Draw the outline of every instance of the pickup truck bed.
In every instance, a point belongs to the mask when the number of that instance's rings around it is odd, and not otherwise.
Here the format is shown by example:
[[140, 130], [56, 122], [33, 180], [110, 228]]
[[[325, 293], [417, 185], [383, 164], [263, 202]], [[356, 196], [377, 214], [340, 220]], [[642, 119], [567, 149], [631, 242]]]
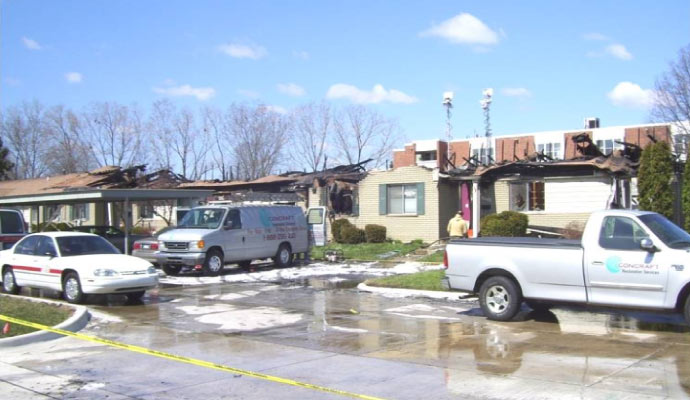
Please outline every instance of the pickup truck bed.
[[507, 246], [514, 247], [531, 247], [529, 248], [540, 247], [567, 248], [578, 248], [582, 249], [582, 244], [580, 240], [558, 239], [547, 239], [528, 237], [479, 237], [481, 238], [469, 239], [453, 239], [448, 243], [455, 244], [485, 246], [498, 246], [503, 247]]

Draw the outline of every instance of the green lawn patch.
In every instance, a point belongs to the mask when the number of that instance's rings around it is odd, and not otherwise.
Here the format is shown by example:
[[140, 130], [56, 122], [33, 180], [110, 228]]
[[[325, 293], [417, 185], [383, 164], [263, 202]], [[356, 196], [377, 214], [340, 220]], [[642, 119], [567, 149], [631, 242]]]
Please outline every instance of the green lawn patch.
[[[54, 326], [68, 319], [73, 314], [73, 310], [70, 306], [38, 302], [4, 296], [0, 296], [0, 314], [48, 326]], [[31, 328], [16, 324], [10, 322], [10, 331], [6, 334], [2, 333], [5, 325], [6, 321], [0, 320], [0, 338], [4, 338], [16, 336], [36, 331], [37, 329]]]
[[437, 251], [422, 258], [418, 261], [426, 262], [439, 263], [439, 264], [444, 262], [443, 261], [444, 251]]
[[366, 280], [365, 283], [370, 286], [421, 290], [442, 291], [448, 290], [441, 285], [441, 279], [445, 277], [445, 270], [433, 270], [416, 273], [391, 276]]
[[335, 243], [331, 243], [324, 247], [313, 247], [311, 253], [311, 259], [324, 259], [325, 252], [329, 250], [341, 250], [345, 259], [352, 259], [366, 261], [378, 261], [405, 255], [418, 249], [424, 245], [421, 240], [416, 240], [409, 243], [404, 243], [397, 241], [378, 243], [345, 244]]

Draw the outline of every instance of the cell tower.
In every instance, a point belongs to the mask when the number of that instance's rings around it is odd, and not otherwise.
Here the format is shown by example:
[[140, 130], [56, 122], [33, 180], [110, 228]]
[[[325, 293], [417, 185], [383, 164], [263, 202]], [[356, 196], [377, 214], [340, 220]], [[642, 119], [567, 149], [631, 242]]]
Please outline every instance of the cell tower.
[[489, 157], [492, 157], [491, 152], [491, 138], [490, 111], [490, 106], [492, 102], [493, 90], [492, 88], [487, 88], [482, 92], [483, 96], [482, 100], [480, 100], [480, 104], [482, 108], [484, 113], [485, 133], [485, 142], [486, 159], [487, 165], [489, 162]]
[[442, 105], [446, 108], [446, 131], [447, 141], [448, 147], [447, 145], [446, 161], [448, 162], [450, 161], [451, 151], [450, 145], [452, 138], [452, 132], [451, 117], [452, 101], [455, 94], [451, 91], [449, 92], [444, 92]]

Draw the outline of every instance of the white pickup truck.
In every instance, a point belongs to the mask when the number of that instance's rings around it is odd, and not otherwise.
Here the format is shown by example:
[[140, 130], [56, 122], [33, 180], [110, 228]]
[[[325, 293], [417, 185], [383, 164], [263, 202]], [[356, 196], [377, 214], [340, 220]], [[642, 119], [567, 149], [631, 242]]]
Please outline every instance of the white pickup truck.
[[504, 321], [512, 319], [518, 312], [523, 301], [533, 308], [545, 308], [551, 303], [575, 303], [645, 309], [655, 309], [681, 312], [690, 324], [690, 235], [659, 214], [651, 212], [623, 210], [606, 210], [593, 213], [588, 220], [581, 240], [491, 237], [453, 240], [447, 245], [444, 260], [449, 286], [453, 289], [478, 293], [481, 308], [488, 319]]

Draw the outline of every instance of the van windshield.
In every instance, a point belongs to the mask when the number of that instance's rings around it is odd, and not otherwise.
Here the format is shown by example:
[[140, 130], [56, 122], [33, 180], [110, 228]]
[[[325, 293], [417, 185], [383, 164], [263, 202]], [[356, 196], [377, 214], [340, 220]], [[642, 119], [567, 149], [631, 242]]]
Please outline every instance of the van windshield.
[[23, 222], [18, 212], [12, 211], [0, 211], [0, 233], [5, 234], [19, 234], [24, 233], [24, 229]]
[[215, 229], [219, 227], [225, 213], [225, 209], [211, 208], [199, 208], [188, 211], [178, 225], [177, 229]]
[[657, 236], [670, 248], [685, 248], [690, 247], [690, 235], [682, 229], [661, 215], [659, 214], [647, 214], [639, 217], [640, 220]]

